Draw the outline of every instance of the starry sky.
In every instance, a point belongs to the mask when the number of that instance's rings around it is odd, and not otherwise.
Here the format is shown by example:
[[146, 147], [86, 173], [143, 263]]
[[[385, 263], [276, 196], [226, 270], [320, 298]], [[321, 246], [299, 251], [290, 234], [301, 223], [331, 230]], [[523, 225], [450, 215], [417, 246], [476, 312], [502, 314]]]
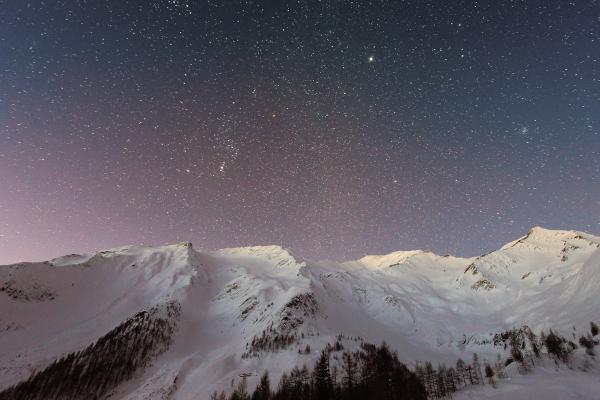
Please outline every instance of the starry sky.
[[278, 243], [309, 259], [350, 259], [369, 254], [416, 248], [465, 256], [478, 255], [522, 235], [533, 225], [600, 233], [600, 1], [322, 0], [271, 1], [113, 0], [0, 0], [0, 263], [34, 260], [134, 243], [154, 245], [190, 241], [199, 249]]

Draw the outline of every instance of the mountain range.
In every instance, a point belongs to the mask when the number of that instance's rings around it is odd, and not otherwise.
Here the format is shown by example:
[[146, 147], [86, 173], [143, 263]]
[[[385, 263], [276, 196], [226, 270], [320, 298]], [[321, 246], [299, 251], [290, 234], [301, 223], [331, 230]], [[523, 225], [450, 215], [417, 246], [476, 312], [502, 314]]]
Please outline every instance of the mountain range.
[[591, 321], [600, 321], [600, 237], [581, 232], [533, 228], [523, 236], [490, 253], [468, 259], [418, 250], [368, 256], [347, 262], [305, 260], [281, 246], [258, 246], [203, 252], [186, 243], [156, 247], [126, 246], [84, 255], [74, 254], [39, 263], [20, 263], [0, 267], [0, 391], [27, 380], [31, 375], [68, 361], [71, 354], [98, 360], [116, 352], [127, 354], [127, 374], [107, 378], [106, 391], [111, 399], [205, 399], [215, 390], [230, 390], [241, 378], [253, 385], [266, 369], [274, 380], [296, 365], [312, 365], [325, 345], [339, 341], [349, 350], [365, 342], [380, 344], [384, 340], [409, 367], [420, 361], [453, 363], [459, 358], [469, 359], [474, 352], [484, 359], [494, 360], [507, 351], [493, 342], [496, 334], [525, 326], [535, 332], [552, 330], [573, 339], [587, 332]]

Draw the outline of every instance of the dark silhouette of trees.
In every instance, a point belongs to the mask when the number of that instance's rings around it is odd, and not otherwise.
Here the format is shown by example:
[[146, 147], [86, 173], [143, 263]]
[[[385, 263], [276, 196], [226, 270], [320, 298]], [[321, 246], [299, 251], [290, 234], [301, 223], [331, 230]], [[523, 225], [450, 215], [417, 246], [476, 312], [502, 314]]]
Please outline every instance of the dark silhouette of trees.
[[483, 382], [483, 376], [481, 371], [481, 367], [477, 353], [473, 353], [473, 360], [471, 366], [471, 378], [472, 384], [482, 384]]
[[467, 385], [467, 379], [468, 381], [466, 370], [466, 366], [463, 360], [459, 358], [456, 363], [456, 367], [455, 384], [457, 388], [461, 388]]
[[250, 396], [248, 393], [247, 386], [246, 377], [243, 377], [241, 381], [239, 383], [237, 387], [232, 394], [230, 398], [230, 400], [250, 400]]
[[131, 378], [135, 372], [146, 367], [152, 359], [168, 348], [180, 313], [180, 304], [172, 302], [139, 313], [124, 322], [83, 350], [65, 355], [42, 370], [32, 374], [28, 380], [0, 392], [0, 400], [57, 400], [98, 399], [120, 383]]
[[545, 338], [545, 345], [547, 349], [548, 353], [553, 355], [559, 360], [567, 363], [570, 355], [576, 347], [574, 343], [568, 341], [563, 337], [557, 334], [550, 330], [550, 332]]
[[265, 371], [261, 378], [259, 383], [251, 396], [251, 400], [269, 400], [272, 396], [272, 392], [271, 392], [269, 376], [267, 371]]
[[[453, 393], [470, 385], [488, 384], [496, 387], [497, 379], [506, 378], [504, 367], [515, 361], [519, 363], [519, 371], [525, 372], [534, 367], [544, 348], [559, 361], [567, 363], [570, 355], [577, 345], [552, 331], [547, 335], [542, 331], [538, 337], [527, 326], [496, 334], [493, 340], [494, 345], [501, 346], [510, 351], [510, 357], [504, 361], [499, 353], [495, 363], [484, 362], [483, 372], [477, 353], [473, 353], [472, 363], [467, 364], [461, 359], [457, 360], [455, 367], [448, 367], [441, 363], [436, 369], [429, 361], [423, 364], [417, 363], [414, 372], [409, 370], [398, 358], [397, 353], [390, 350], [385, 343], [377, 346], [363, 342], [357, 352], [344, 351], [341, 356], [341, 360], [335, 355], [330, 354], [343, 350], [341, 335], [332, 346], [328, 344], [321, 353], [312, 372], [305, 367], [301, 369], [294, 367], [290, 373], [284, 373], [275, 392], [264, 389], [269, 386], [261, 381], [250, 399], [255, 400], [355, 400], [438, 399], [452, 397]], [[580, 337], [580, 344], [592, 355], [597, 344], [598, 326], [591, 322], [590, 334]], [[214, 393], [212, 400], [226, 400]], [[230, 397], [229, 400], [240, 400], [240, 397]], [[339, 365], [335, 365], [334, 360], [340, 361]]]
[[591, 328], [590, 326], [591, 335], [594, 337], [598, 335], [599, 333], [599, 328], [597, 324], [595, 322], [591, 321], [590, 324]]
[[[288, 373], [283, 374], [275, 391], [271, 392], [267, 374], [265, 373], [249, 399], [254, 400], [380, 400], [427, 400], [427, 395], [423, 386], [417, 375], [400, 362], [396, 353], [391, 351], [385, 343], [380, 346], [376, 346], [362, 343], [360, 350], [353, 352], [346, 352], [342, 354], [341, 377], [339, 381], [334, 376], [333, 370], [335, 366], [330, 365], [330, 358], [335, 346], [327, 346], [321, 353], [312, 372], [305, 366], [301, 368], [295, 367]], [[229, 400], [245, 400], [240, 395], [240, 386], [229, 396]], [[210, 400], [222, 400], [219, 394], [214, 393]]]
[[544, 338], [536, 336], [532, 330], [527, 325], [522, 327], [509, 330], [495, 335], [493, 339], [493, 345], [498, 346], [503, 345], [505, 350], [509, 348], [511, 358], [507, 360], [507, 364], [513, 361], [519, 362], [519, 372], [526, 373], [535, 365], [536, 359], [540, 357], [542, 347], [544, 342]]
[[485, 371], [485, 376], [487, 379], [488, 383], [494, 387], [496, 386], [494, 378], [495, 373], [494, 372], [493, 368], [488, 364], [486, 364], [484, 369]]
[[[502, 358], [500, 354], [497, 354], [497, 360], [494, 366], [494, 370], [495, 374], [498, 379], [502, 379], [506, 378], [506, 374], [504, 370], [504, 364]], [[539, 357], [539, 353], [537, 353], [536, 356]]]
[[211, 395], [210, 400], [227, 400], [227, 396], [224, 391], [223, 391], [219, 393], [215, 392]]
[[595, 353], [594, 349], [595, 343], [593, 339], [589, 336], [581, 336], [579, 340], [579, 344], [586, 349], [586, 354], [590, 355], [591, 356], [595, 355]]
[[[296, 333], [290, 333], [290, 334], [278, 332], [271, 325], [259, 336], [254, 336], [250, 342], [246, 344], [246, 350], [242, 355], [242, 359], [255, 357], [259, 357], [262, 352], [272, 352], [287, 348], [292, 345], [301, 343]], [[310, 352], [310, 347], [308, 347], [308, 352]]]
[[343, 373], [342, 384], [350, 393], [356, 385], [357, 381], [357, 363], [356, 359], [353, 354], [348, 352], [344, 352], [342, 356], [343, 363], [342, 366]]
[[457, 360], [455, 367], [448, 367], [441, 363], [436, 370], [430, 362], [425, 362], [424, 365], [418, 364], [415, 369], [415, 374], [422, 383], [426, 391], [428, 398], [435, 399], [451, 397], [453, 393], [469, 385], [476, 385], [484, 383], [478, 356], [474, 352], [472, 364], [468, 365], [461, 359]]
[[444, 379], [445, 391], [448, 394], [453, 393], [457, 391], [456, 380], [456, 373], [454, 369], [455, 368], [450, 367], [448, 368], [447, 368], [445, 372], [445, 376], [442, 378]]
[[321, 353], [319, 358], [316, 363], [313, 374], [315, 400], [325, 400], [330, 398], [333, 391], [333, 387], [329, 365], [329, 352], [324, 349]]

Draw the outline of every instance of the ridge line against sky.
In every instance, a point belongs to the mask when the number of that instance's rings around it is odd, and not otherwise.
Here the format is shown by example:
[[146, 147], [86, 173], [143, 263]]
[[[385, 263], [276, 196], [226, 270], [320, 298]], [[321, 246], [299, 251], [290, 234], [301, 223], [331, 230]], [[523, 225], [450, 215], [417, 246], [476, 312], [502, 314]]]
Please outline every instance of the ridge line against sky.
[[80, 2], [9, 1], [0, 8], [0, 264], [51, 257], [132, 243], [173, 243], [190, 240], [199, 248], [213, 249], [267, 243], [279, 243], [310, 259], [346, 258], [413, 247], [468, 257], [495, 249], [536, 225], [600, 233], [600, 6], [594, 1], [454, 1], [278, 1], [200, 2], [180, 0]]

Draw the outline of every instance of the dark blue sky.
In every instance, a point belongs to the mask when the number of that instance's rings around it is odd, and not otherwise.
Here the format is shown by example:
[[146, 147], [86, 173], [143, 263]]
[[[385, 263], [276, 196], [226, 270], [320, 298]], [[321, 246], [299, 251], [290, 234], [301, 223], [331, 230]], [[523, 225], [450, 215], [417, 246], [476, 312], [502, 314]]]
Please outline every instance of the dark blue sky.
[[0, 5], [0, 262], [37, 259], [131, 243], [159, 244], [190, 240], [200, 249], [271, 243], [286, 245], [307, 258], [349, 258], [401, 249], [417, 248], [475, 256], [524, 234], [532, 225], [600, 232], [600, 3], [596, 1], [182, 1], [7, 1]]

